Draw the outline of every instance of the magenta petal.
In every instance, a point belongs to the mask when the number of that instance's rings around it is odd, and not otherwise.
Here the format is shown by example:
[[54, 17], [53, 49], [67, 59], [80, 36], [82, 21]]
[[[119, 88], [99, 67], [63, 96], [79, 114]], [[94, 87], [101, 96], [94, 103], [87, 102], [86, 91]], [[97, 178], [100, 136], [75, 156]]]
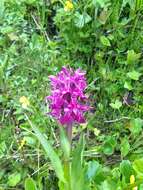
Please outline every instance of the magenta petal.
[[84, 72], [79, 69], [78, 68], [75, 72], [70, 68], [63, 67], [61, 71], [59, 72], [57, 76], [52, 76], [54, 75], [48, 76], [51, 81], [52, 91], [50, 96], [46, 97], [46, 103], [50, 102], [51, 115], [55, 118], [63, 125], [67, 125], [75, 123], [83, 123], [85, 122], [84, 113], [90, 109], [90, 108], [87, 104], [88, 99], [87, 98], [84, 93], [84, 91], [87, 85], [86, 83], [85, 72]]

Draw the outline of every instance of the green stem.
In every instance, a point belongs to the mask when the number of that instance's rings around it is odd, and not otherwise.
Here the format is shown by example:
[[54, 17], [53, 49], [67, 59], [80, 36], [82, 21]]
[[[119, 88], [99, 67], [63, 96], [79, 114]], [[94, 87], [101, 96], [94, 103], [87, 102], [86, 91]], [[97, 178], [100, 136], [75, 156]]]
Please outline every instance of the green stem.
[[72, 137], [72, 125], [67, 125], [66, 130], [68, 139], [71, 145]]
[[[65, 186], [65, 190], [71, 190], [71, 167], [70, 169], [71, 165], [70, 160], [64, 160], [64, 169], [65, 177], [67, 181], [67, 184]], [[71, 148], [72, 134], [72, 125], [67, 125], [66, 127], [66, 131], [68, 139], [70, 144], [70, 148]]]

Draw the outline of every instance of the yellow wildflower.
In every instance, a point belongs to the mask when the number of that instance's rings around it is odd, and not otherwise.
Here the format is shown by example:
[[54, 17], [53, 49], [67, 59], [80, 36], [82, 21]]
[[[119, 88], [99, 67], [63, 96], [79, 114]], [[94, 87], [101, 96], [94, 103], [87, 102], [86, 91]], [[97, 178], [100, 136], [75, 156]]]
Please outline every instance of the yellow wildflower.
[[93, 131], [95, 135], [95, 136], [99, 136], [100, 132], [100, 130], [96, 128], [95, 127]]
[[23, 96], [21, 97], [20, 97], [19, 101], [22, 105], [23, 108], [27, 108], [30, 104], [28, 99], [24, 96]]
[[134, 175], [131, 175], [130, 178], [130, 184], [134, 184], [135, 183], [135, 179]]
[[65, 3], [64, 11], [65, 9], [65, 11], [69, 11], [73, 9], [73, 3], [69, 0], [67, 0]]
[[26, 142], [25, 138], [23, 138], [20, 143], [20, 145], [18, 149], [19, 150], [24, 146]]
[[[132, 186], [135, 182], [135, 177], [136, 176], [132, 175], [130, 177], [130, 183]], [[133, 190], [137, 190], [139, 188], [135, 187], [133, 188], [131, 189]]]

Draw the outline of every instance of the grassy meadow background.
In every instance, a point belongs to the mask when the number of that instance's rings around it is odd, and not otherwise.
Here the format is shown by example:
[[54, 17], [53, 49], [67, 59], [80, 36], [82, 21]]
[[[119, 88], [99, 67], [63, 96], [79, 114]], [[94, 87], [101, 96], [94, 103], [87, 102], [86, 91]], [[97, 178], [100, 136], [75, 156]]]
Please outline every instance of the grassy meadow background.
[[[89, 103], [94, 108], [90, 112], [86, 114], [87, 123], [73, 127], [73, 135], [72, 146], [73, 148], [78, 144], [81, 134], [84, 134], [85, 140], [85, 146], [83, 154], [83, 162], [85, 181], [88, 185], [88, 188], [81, 188], [81, 190], [136, 190], [143, 190], [143, 0], [78, 0], [68, 1], [73, 5], [66, 10], [66, 5], [67, 1], [53, 0], [0, 0], [0, 190], [58, 190], [58, 179], [49, 158], [45, 153], [32, 128], [27, 117], [39, 130], [52, 146], [60, 158], [62, 158], [62, 151], [60, 146], [59, 129], [57, 122], [52, 118], [46, 115], [48, 108], [45, 102], [45, 97], [50, 94], [50, 82], [48, 76], [57, 74], [63, 66], [71, 67], [75, 69], [80, 68], [86, 71], [86, 76], [88, 85], [86, 92], [89, 98]], [[19, 100], [23, 96], [27, 98], [30, 104], [27, 109], [23, 109]], [[80, 161], [80, 156], [77, 151], [76, 156], [75, 165]], [[75, 167], [75, 175], [80, 172], [77, 165], [77, 172]], [[131, 176], [135, 178], [132, 183]]]

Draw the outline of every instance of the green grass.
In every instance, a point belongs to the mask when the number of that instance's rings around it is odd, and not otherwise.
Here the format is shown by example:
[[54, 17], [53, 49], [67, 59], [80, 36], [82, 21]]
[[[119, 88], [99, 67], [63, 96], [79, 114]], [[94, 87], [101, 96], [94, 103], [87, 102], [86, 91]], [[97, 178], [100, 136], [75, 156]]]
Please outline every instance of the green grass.
[[[73, 148], [70, 159], [75, 157], [74, 150], [81, 134], [85, 134], [85, 148], [83, 154], [83, 159], [81, 173], [84, 170], [87, 181], [87, 189], [98, 190], [129, 189], [130, 175], [134, 175], [138, 186], [140, 190], [143, 188], [142, 179], [143, 135], [142, 129], [143, 125], [143, 68], [142, 64], [143, 58], [143, 0], [138, 0], [134, 1], [130, 0], [81, 0], [73, 1], [74, 8], [68, 12], [63, 9], [64, 5], [59, 1], [29, 0], [1, 0], [0, 3], [0, 190], [6, 190], [11, 189], [20, 190], [24, 189], [28, 190], [27, 184], [32, 183], [39, 190], [58, 190], [58, 179], [48, 156], [47, 157], [27, 120], [25, 114], [29, 117], [30, 121], [36, 126], [53, 147], [60, 160], [63, 155], [62, 150], [59, 144], [60, 140], [59, 129], [58, 124], [50, 117], [46, 116], [47, 108], [45, 101], [45, 97], [50, 94], [50, 86], [48, 76], [56, 74], [64, 65], [85, 70], [88, 83], [86, 92], [89, 97], [89, 101], [94, 110], [86, 115], [88, 122], [84, 125], [74, 127], [73, 144]], [[22, 109], [19, 98], [25, 96], [29, 99], [30, 107], [26, 110]], [[20, 148], [23, 139], [26, 143]]]

